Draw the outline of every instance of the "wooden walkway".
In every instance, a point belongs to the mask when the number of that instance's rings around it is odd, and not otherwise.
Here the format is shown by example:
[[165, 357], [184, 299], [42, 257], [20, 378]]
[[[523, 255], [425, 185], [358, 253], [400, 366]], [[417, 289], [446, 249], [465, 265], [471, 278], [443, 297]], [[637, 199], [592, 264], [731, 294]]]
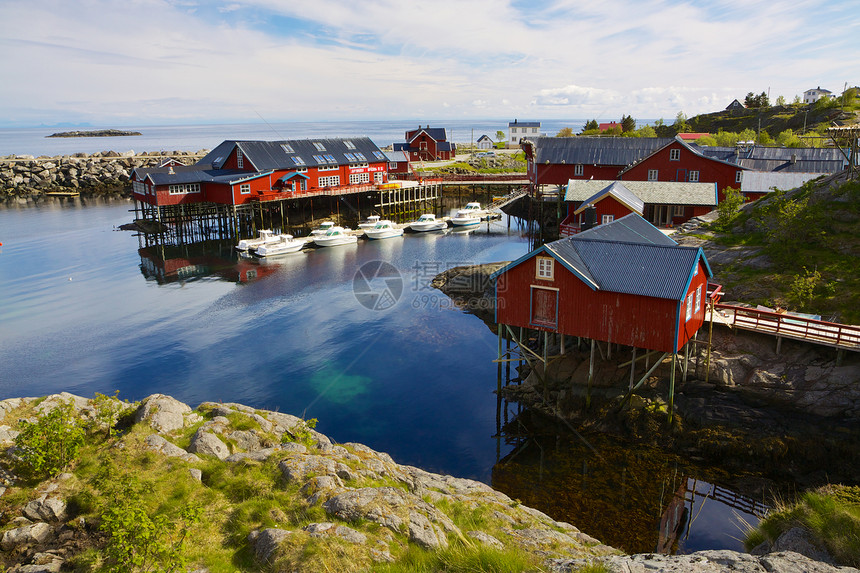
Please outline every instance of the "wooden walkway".
[[860, 327], [823, 321], [790, 314], [772, 312], [751, 308], [717, 303], [715, 307], [714, 322], [724, 324], [730, 327], [773, 335], [778, 337], [804, 341], [850, 351], [860, 352]]

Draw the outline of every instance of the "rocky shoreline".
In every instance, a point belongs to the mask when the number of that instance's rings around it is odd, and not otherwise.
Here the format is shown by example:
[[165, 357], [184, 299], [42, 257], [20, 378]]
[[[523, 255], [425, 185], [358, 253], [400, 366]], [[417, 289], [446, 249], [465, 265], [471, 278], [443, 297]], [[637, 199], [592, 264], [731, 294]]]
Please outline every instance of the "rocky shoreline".
[[[697, 573], [724, 571], [757, 572], [858, 572], [816, 560], [796, 551], [811, 552], [809, 539], [775, 546], [774, 552], [756, 555], [726, 551], [705, 551], [683, 556], [647, 555], [624, 556], [569, 524], [559, 522], [479, 482], [441, 475], [397, 463], [388, 455], [355, 443], [337, 444], [295, 416], [233, 404], [206, 402], [194, 409], [168, 396], [157, 394], [131, 405], [115, 401], [129, 411], [131, 420], [109, 444], [108, 452], [147, 450], [154, 464], [180, 472], [197, 488], [213, 487], [210, 474], [223, 466], [258, 466], [274, 468], [287, 489], [295, 489], [298, 503], [326, 519], [291, 527], [287, 524], [250, 531], [241, 550], [252, 553], [261, 571], [302, 570], [282, 567], [291, 552], [325, 544], [354, 547], [355, 571], [395, 560], [393, 549], [414, 545], [430, 551], [444, 551], [454, 539], [469, 546], [515, 547], [536, 555], [550, 572], [576, 572], [587, 564], [602, 563], [609, 572], [682, 571]], [[64, 393], [43, 398], [17, 398], [0, 401], [0, 441], [8, 449], [2, 465], [0, 560], [9, 573], [59, 572], [74, 563], [82, 547], [97, 548], [106, 541], [97, 521], [83, 518], [79, 491], [86, 479], [77, 473], [75, 464], [57, 477], [33, 484], [20, 483], [11, 466], [19, 417], [35, 419], [64, 404], [71, 404], [82, 423], [98, 422], [104, 403]], [[455, 524], [456, 514], [466, 508], [478, 512], [484, 517], [469, 530]], [[205, 563], [190, 563], [183, 571], [208, 572]]]
[[110, 137], [133, 136], [139, 136], [143, 133], [135, 131], [128, 131], [112, 129], [105, 130], [75, 131], [60, 132], [45, 136], [48, 138], [70, 138], [93, 137]]
[[121, 153], [110, 151], [88, 154], [82, 153], [51, 157], [36, 157], [25, 155], [14, 155], [0, 158], [0, 200], [34, 201], [51, 192], [75, 192], [94, 195], [108, 193], [131, 194], [130, 177], [134, 169], [140, 167], [156, 167], [166, 159], [175, 159], [189, 165], [204, 155], [205, 150], [195, 152], [181, 151], [136, 153], [132, 151]]

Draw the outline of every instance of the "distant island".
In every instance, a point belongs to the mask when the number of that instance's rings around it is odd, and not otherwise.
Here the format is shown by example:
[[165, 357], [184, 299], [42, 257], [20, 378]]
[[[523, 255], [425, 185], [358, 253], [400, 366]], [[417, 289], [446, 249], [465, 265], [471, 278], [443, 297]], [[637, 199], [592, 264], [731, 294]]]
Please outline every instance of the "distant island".
[[59, 132], [46, 136], [50, 138], [61, 137], [102, 137], [125, 136], [138, 136], [143, 134], [141, 132], [131, 131], [126, 131], [111, 129], [106, 130], [78, 131]]

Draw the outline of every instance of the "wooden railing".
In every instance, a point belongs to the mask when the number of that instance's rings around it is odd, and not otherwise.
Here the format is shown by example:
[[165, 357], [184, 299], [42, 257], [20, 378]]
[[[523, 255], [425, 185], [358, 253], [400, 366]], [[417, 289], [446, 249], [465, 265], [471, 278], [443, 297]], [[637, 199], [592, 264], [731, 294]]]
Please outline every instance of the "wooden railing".
[[714, 308], [722, 314], [721, 322], [733, 328], [769, 333], [778, 336], [807, 341], [853, 351], [860, 351], [860, 327], [818, 320], [796, 315], [717, 303]]

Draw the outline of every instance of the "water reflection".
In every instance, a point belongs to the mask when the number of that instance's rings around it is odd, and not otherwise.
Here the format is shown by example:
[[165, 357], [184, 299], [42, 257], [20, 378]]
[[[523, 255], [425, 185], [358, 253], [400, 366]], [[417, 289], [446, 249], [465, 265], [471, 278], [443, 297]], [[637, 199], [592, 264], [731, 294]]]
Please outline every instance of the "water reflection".
[[742, 542], [746, 524], [755, 525], [768, 508], [763, 502], [770, 490], [770, 483], [755, 476], [729, 475], [718, 468], [700, 467], [693, 461], [652, 448], [622, 443], [603, 435], [579, 435], [565, 427], [559, 427], [554, 435], [526, 426], [531, 423], [527, 412], [508, 424], [500, 437], [515, 446], [514, 450], [494, 465], [491, 485], [525, 504], [537, 508], [558, 520], [569, 522], [605, 543], [629, 553], [655, 552], [668, 553], [688, 553], [704, 549], [744, 550]]

